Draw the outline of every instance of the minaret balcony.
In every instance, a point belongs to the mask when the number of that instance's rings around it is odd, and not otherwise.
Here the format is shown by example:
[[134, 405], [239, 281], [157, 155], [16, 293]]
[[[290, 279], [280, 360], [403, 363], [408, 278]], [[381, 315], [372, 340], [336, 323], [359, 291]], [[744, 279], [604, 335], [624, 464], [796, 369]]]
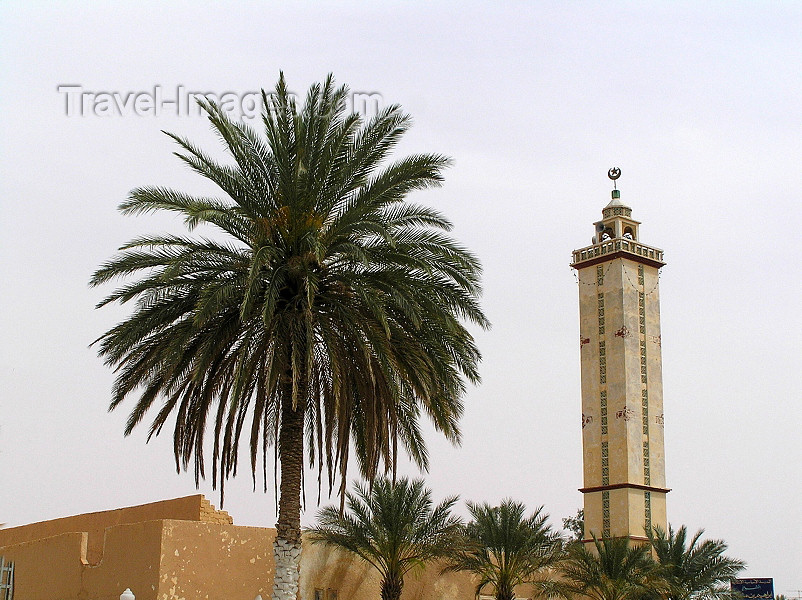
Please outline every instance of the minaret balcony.
[[665, 263], [663, 261], [663, 251], [627, 238], [614, 238], [605, 240], [599, 243], [573, 251], [573, 261], [571, 266], [577, 269], [621, 257], [658, 267], [662, 267]]

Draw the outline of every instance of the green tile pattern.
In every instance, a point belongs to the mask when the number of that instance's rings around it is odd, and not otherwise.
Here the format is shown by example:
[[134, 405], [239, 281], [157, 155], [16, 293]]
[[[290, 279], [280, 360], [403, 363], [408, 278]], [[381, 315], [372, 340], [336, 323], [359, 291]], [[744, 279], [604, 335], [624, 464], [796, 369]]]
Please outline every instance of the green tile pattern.
[[602, 472], [602, 485], [609, 485], [609, 445], [607, 441], [602, 441], [601, 448]]
[[603, 293], [599, 293], [597, 298], [598, 302], [598, 331], [600, 337], [605, 335], [605, 306], [604, 295]]
[[608, 418], [607, 391], [603, 389], [600, 393], [600, 404], [601, 426], [601, 435], [608, 435]]
[[644, 388], [642, 391], [642, 414], [643, 434], [648, 440], [649, 428], [649, 418], [648, 395], [648, 390]]
[[600, 384], [606, 384], [606, 352], [605, 341], [601, 340], [599, 343], [599, 368]]
[[639, 292], [639, 329], [641, 334], [645, 334], [646, 330], [645, 302], [645, 295], [643, 292]]

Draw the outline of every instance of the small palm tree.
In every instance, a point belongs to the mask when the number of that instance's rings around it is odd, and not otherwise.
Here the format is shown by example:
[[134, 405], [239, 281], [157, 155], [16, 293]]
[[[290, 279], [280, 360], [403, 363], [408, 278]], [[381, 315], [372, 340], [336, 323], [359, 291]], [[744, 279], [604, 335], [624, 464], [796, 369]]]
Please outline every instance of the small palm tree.
[[561, 555], [562, 539], [547, 523], [548, 517], [540, 506], [529, 518], [524, 516], [525, 505], [506, 498], [499, 506], [467, 503], [473, 520], [464, 528], [461, 543], [451, 556], [446, 571], [469, 571], [478, 576], [479, 580], [476, 590], [477, 595], [488, 586], [492, 586], [496, 600], [513, 600], [515, 587], [524, 583], [535, 583], [538, 574], [555, 564]]
[[562, 581], [554, 587], [557, 593], [566, 598], [581, 596], [595, 600], [642, 600], [656, 597], [657, 593], [665, 588], [659, 567], [652, 558], [649, 545], [630, 545], [628, 538], [608, 538], [600, 540], [593, 538], [593, 552], [586, 544], [578, 543], [571, 544], [567, 550], [567, 556], [560, 566]]
[[704, 530], [699, 530], [689, 541], [686, 527], [682, 525], [676, 532], [669, 526], [668, 532], [657, 526], [649, 535], [649, 540], [668, 586], [667, 592], [663, 597], [672, 600], [712, 600], [731, 597], [729, 582], [746, 566], [743, 561], [724, 556], [727, 546], [722, 540], [700, 540]]
[[426, 562], [443, 555], [450, 550], [461, 523], [450, 511], [457, 499], [451, 496], [433, 508], [430, 491], [421, 479], [410, 481], [406, 477], [394, 482], [386, 478], [380, 478], [371, 486], [357, 485], [354, 493], [347, 493], [346, 512], [331, 506], [322, 509], [318, 518], [319, 524], [308, 531], [311, 540], [344, 549], [355, 554], [375, 567], [381, 575], [381, 600], [398, 600], [401, 595], [405, 574], [414, 567], [423, 566]]

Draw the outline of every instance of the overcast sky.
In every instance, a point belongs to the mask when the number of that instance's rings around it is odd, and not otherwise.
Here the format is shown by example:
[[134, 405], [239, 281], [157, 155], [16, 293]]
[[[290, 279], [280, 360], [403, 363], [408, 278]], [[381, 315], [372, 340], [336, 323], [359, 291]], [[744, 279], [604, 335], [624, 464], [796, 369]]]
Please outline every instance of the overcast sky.
[[[426, 479], [437, 495], [492, 502], [508, 496], [547, 509], [556, 525], [582, 505], [579, 344], [576, 280], [569, 266], [571, 250], [588, 245], [609, 193], [608, 167], [622, 168], [618, 188], [641, 224], [640, 241], [666, 250], [660, 285], [669, 521], [729, 542], [730, 554], [748, 561], [747, 576], [774, 577], [778, 594], [802, 588], [802, 456], [800, 404], [802, 209], [802, 6], [798, 3], [510, 3], [502, 7], [479, 3], [196, 3], [116, 2], [106, 7], [19, 1], [0, 3], [0, 454], [0, 521], [13, 525], [196, 493], [192, 475], [174, 473], [170, 432], [146, 446], [142, 429], [126, 439], [121, 435], [130, 404], [107, 414], [113, 375], [87, 345], [128, 313], [126, 308], [92, 308], [108, 289], [90, 290], [87, 283], [93, 270], [127, 240], [144, 232], [181, 231], [181, 223], [166, 216], [122, 217], [115, 208], [136, 185], [167, 185], [197, 193], [209, 188], [170, 154], [175, 148], [161, 130], [173, 131], [212, 149], [218, 145], [204, 120], [168, 103], [192, 90], [239, 96], [274, 85], [281, 69], [297, 94], [329, 74], [382, 104], [400, 103], [416, 122], [398, 152], [441, 152], [454, 158], [443, 188], [418, 194], [414, 199], [442, 210], [455, 224], [454, 235], [481, 258], [485, 271], [483, 305], [494, 327], [478, 334], [483, 383], [467, 393], [462, 448], [453, 448], [430, 431], [431, 470]], [[253, 493], [248, 472], [227, 487], [225, 507], [239, 524], [272, 526], [276, 519], [272, 494]], [[310, 478], [306, 524], [315, 516], [315, 493]], [[124, 101], [130, 92], [145, 97], [137, 107]], [[216, 493], [205, 483], [200, 490], [217, 504]], [[67, 105], [82, 92], [87, 106]], [[109, 97], [124, 104], [110, 111]]]

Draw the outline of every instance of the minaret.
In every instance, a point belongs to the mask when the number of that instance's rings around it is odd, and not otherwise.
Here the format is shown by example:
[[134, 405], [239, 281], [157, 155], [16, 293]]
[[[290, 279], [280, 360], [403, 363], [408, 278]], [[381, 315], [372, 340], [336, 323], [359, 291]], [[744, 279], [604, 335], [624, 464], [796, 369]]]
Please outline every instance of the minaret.
[[632, 209], [622, 202], [615, 182], [621, 170], [613, 168], [607, 174], [615, 183], [611, 201], [602, 211], [603, 218], [595, 224], [596, 233], [590, 246], [574, 251], [571, 266], [577, 270], [579, 286], [583, 458], [584, 468], [584, 539], [618, 537], [644, 541], [647, 530], [657, 525], [665, 529], [667, 524], [665, 475], [660, 320], [658, 285], [659, 269], [664, 266], [663, 251], [639, 242], [639, 222], [631, 218]]

